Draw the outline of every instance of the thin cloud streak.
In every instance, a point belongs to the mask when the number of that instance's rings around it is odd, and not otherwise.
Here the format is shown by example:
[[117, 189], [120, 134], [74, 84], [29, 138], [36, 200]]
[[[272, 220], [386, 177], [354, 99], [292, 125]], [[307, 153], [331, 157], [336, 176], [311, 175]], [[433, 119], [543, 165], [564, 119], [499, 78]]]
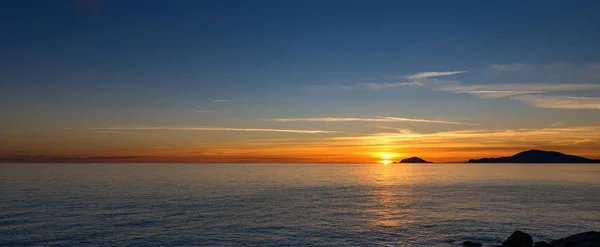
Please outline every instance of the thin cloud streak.
[[340, 133], [340, 131], [313, 130], [282, 129], [253, 128], [235, 128], [223, 127], [201, 126], [104, 126], [102, 127], [94, 127], [72, 128], [67, 128], [72, 130], [75, 129], [81, 129], [101, 131], [120, 130], [157, 130], [180, 131], [236, 131], [259, 132], [277, 132], [294, 133], [309, 134], [332, 133]]
[[572, 83], [507, 83], [505, 84], [473, 85], [459, 85], [461, 84], [448, 85], [438, 88], [439, 91], [446, 91], [456, 93], [467, 93], [483, 98], [499, 98], [520, 95], [545, 93], [550, 92], [571, 91], [600, 90], [600, 84]]
[[425, 86], [429, 84], [442, 84], [451, 82], [456, 83], [453, 81], [441, 81], [431, 77], [435, 77], [466, 73], [468, 71], [450, 71], [446, 72], [422, 72], [412, 75], [397, 78], [406, 79], [408, 81], [390, 82], [385, 83], [379, 82], [370, 82], [360, 83], [348, 85], [334, 84], [324, 85], [314, 85], [306, 87], [303, 89], [313, 92], [319, 92], [334, 89], [342, 89], [346, 91], [363, 90], [378, 90], [394, 88], [407, 87], [421, 87]]
[[216, 99], [218, 100], [213, 100], [213, 102], [218, 103], [228, 102], [231, 100], [223, 99]]
[[490, 70], [496, 72], [511, 72], [520, 71], [531, 67], [530, 65], [526, 64], [517, 63], [515, 64], [494, 64], [489, 67]]
[[422, 72], [412, 75], [406, 76], [407, 79], [415, 80], [427, 78], [452, 75], [458, 74], [467, 73], [467, 71], [448, 71], [446, 72]]
[[578, 80], [583, 79], [589, 80], [590, 79], [594, 80], [600, 78], [600, 63], [581, 64], [566, 62], [554, 62], [556, 63], [542, 64], [527, 64], [523, 63], [505, 64], [493, 64], [487, 67], [485, 71], [497, 73], [527, 73], [534, 76], [545, 75], [551, 75], [554, 77], [559, 77], [570, 78]]
[[535, 107], [542, 108], [570, 109], [593, 109], [600, 110], [600, 98], [590, 97], [583, 97], [561, 96], [539, 95], [522, 95], [513, 97], [511, 98]]
[[420, 133], [411, 131], [407, 131], [396, 133], [387, 133], [387, 132], [356, 136], [330, 137], [329, 140], [343, 141], [364, 141], [378, 143], [392, 143], [416, 145], [442, 144], [461, 143], [478, 143], [484, 140], [490, 143], [501, 143], [508, 146], [512, 143], [529, 143], [533, 145], [537, 144], [568, 143], [573, 144], [600, 140], [600, 132], [600, 126], [579, 126], [577, 127], [549, 128], [531, 129], [514, 129], [492, 130], [469, 130], [447, 131], [428, 133]]
[[95, 132], [101, 133], [116, 134], [127, 134], [131, 132], [119, 131], [103, 130], [98, 130]]
[[357, 90], [378, 90], [394, 88], [405, 87], [420, 87], [425, 86], [425, 83], [418, 81], [410, 81], [408, 82], [404, 82], [382, 83], [361, 83], [350, 85], [333, 84], [329, 85], [314, 85], [306, 87], [304, 89], [311, 92], [321, 92], [329, 90], [342, 90], [351, 92]]
[[422, 82], [416, 81], [412, 81], [414, 82], [406, 82], [386, 83], [364, 83], [358, 84], [358, 87], [365, 88], [372, 90], [378, 90], [391, 88], [404, 87], [410, 86], [417, 87], [423, 86], [426, 85]]
[[479, 91], [451, 92], [454, 93], [465, 93], [477, 96], [478, 97], [486, 99], [495, 98], [501, 98], [511, 96], [527, 94], [544, 93], [544, 91], [512, 91], [504, 90], [506, 91], [500, 90], [477, 90]]
[[271, 121], [284, 122], [308, 121], [310, 122], [410, 122], [433, 123], [445, 124], [462, 125], [481, 125], [474, 123], [467, 123], [448, 121], [439, 120], [421, 119], [405, 118], [395, 117], [386, 117], [368, 118], [346, 117], [341, 118], [329, 117], [323, 118], [285, 118], [267, 119]]

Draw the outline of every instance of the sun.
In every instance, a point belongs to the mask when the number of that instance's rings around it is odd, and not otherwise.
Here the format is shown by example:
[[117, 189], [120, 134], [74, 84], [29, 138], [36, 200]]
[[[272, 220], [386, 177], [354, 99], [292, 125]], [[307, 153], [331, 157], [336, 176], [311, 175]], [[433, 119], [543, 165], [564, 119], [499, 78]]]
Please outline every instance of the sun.
[[381, 160], [380, 163], [386, 165], [390, 164], [393, 162], [390, 160]]
[[390, 164], [392, 163], [392, 159], [395, 155], [391, 153], [380, 153], [379, 156], [380, 160], [379, 163], [386, 165]]
[[380, 158], [384, 160], [388, 160], [394, 157], [394, 154], [390, 153], [381, 153], [380, 156]]

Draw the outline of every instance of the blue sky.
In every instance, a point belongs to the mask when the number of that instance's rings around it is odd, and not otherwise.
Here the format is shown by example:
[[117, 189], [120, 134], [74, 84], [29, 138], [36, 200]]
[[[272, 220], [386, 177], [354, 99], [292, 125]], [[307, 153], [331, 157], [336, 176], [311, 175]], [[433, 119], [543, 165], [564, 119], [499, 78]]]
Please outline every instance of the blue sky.
[[[289, 1], [122, 1], [78, 0], [74, 1], [3, 1], [0, 5], [0, 89], [0, 97], [4, 143], [12, 148], [1, 151], [6, 154], [36, 146], [39, 140], [25, 138], [36, 130], [49, 146], [54, 135], [69, 139], [56, 144], [76, 147], [97, 140], [94, 133], [73, 133], [68, 129], [95, 126], [208, 126], [246, 128], [316, 129], [343, 131], [346, 135], [379, 133], [370, 121], [341, 121], [333, 123], [324, 120], [271, 121], [280, 118], [365, 118], [392, 117], [474, 123], [479, 125], [396, 123], [399, 127], [427, 133], [469, 128], [501, 130], [527, 128], [597, 126], [599, 121], [600, 63], [599, 1]], [[146, 138], [122, 136], [114, 137], [114, 141], [142, 142]], [[244, 135], [228, 136], [243, 141], [250, 138]], [[32, 153], [43, 153], [44, 148], [30, 148]], [[64, 153], [78, 153], [78, 148], [68, 148]]]

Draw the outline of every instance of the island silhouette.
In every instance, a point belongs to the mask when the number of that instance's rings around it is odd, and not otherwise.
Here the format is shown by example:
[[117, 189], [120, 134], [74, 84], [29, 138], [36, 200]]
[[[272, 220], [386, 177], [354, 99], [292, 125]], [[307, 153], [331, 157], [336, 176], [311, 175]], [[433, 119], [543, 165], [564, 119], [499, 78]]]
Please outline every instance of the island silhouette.
[[396, 163], [433, 163], [422, 159], [418, 157], [411, 157], [409, 158], [405, 158], [398, 162], [393, 162]]
[[[591, 159], [579, 156], [566, 154], [554, 151], [534, 150], [527, 150], [511, 156], [507, 156], [492, 158], [487, 158], [471, 159], [463, 163], [600, 163], [600, 160], [596, 159]], [[394, 163], [433, 163], [417, 157], [410, 157]]]

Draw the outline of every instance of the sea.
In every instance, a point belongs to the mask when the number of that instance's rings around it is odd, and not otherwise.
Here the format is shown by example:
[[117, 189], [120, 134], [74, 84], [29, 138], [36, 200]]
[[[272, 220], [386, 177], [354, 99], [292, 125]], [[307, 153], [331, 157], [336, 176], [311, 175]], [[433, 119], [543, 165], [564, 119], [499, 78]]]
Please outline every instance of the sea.
[[0, 246], [461, 246], [464, 240], [489, 244], [500, 243], [517, 229], [531, 234], [536, 241], [555, 239], [590, 230], [600, 230], [600, 165], [569, 164], [263, 164], [0, 164]]

